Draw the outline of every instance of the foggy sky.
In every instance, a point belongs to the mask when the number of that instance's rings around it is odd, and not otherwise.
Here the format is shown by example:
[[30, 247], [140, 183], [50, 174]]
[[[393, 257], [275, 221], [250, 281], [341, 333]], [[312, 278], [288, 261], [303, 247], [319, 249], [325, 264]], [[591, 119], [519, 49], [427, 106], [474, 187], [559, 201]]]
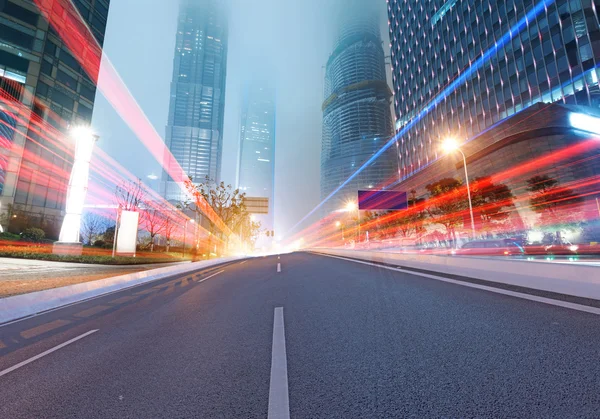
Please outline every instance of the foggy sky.
[[[319, 202], [320, 153], [324, 66], [331, 51], [337, 0], [231, 0], [231, 4], [222, 175], [223, 181], [234, 184], [236, 176], [240, 128], [240, 112], [242, 85], [248, 80], [268, 80], [277, 91], [275, 186], [275, 221], [276, 235], [282, 235]], [[176, 0], [113, 0], [111, 4], [104, 49], [127, 86], [159, 134], [164, 138], [168, 112], [178, 8]], [[99, 146], [135, 175], [157, 189], [159, 180], [152, 181], [146, 177], [152, 173], [161, 176], [160, 166], [115, 112], [99, 92], [96, 98], [92, 125], [100, 136]], [[380, 6], [386, 56], [387, 52], [386, 0], [363, 0]]]

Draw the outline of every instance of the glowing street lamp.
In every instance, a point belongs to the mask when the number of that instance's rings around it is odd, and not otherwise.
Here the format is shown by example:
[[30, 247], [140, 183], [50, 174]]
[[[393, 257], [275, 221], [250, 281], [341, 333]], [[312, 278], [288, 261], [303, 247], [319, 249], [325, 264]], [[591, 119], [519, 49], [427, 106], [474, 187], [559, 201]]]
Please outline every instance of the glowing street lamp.
[[456, 140], [452, 138], [447, 138], [442, 144], [442, 149], [446, 154], [450, 154], [456, 151], [460, 153], [463, 159], [463, 164], [464, 168], [468, 199], [470, 215], [472, 235], [472, 238], [475, 238], [475, 226], [471, 195], [467, 165], [466, 157], [464, 153], [461, 149], [459, 144]]
[[187, 219], [184, 225], [184, 229], [183, 246], [183, 257], [185, 257], [186, 243], [186, 235], [188, 222], [192, 223], [193, 225], [195, 222], [195, 220], [190, 218], [191, 219]]
[[67, 190], [67, 195], [65, 211], [65, 215], [61, 229], [58, 242], [53, 246], [53, 253], [64, 254], [81, 254], [83, 245], [80, 241], [80, 230], [82, 213], [88, 187], [90, 163], [95, 143], [98, 139], [89, 126], [79, 126], [71, 129], [70, 135], [75, 141], [74, 161]]

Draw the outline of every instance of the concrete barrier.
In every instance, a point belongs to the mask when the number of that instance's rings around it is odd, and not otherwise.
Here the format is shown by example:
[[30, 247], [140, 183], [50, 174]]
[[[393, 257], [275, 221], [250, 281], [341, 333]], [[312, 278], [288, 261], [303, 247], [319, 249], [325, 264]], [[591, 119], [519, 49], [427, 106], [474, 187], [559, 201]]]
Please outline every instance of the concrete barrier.
[[501, 257], [466, 257], [431, 255], [394, 253], [375, 251], [339, 249], [313, 249], [313, 252], [358, 259], [366, 261], [390, 264], [401, 267], [426, 270], [434, 273], [464, 276], [481, 280], [501, 283], [580, 297], [600, 300], [600, 266], [550, 262], [506, 259]]
[[84, 300], [134, 286], [178, 275], [190, 273], [240, 259], [233, 257], [165, 267], [139, 272], [57, 288], [14, 296], [0, 299], [0, 324]]

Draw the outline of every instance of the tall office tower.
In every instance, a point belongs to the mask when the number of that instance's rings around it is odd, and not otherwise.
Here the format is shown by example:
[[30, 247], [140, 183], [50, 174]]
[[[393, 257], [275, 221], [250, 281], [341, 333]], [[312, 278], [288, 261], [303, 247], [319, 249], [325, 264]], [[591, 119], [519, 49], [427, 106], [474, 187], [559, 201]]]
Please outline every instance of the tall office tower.
[[[166, 135], [166, 145], [184, 172], [196, 182], [203, 182], [206, 176], [216, 180], [220, 179], [222, 152], [228, 35], [227, 15], [224, 0], [181, 0], [175, 51], [170, 107]], [[161, 186], [163, 196], [168, 200], [181, 200], [183, 196], [180, 187], [169, 175], [172, 169], [168, 165], [167, 158]]]
[[[67, 150], [53, 139], [48, 130], [40, 127], [48, 123], [64, 134], [72, 124], [90, 124], [96, 88], [92, 80], [96, 78], [100, 68], [85, 67], [89, 74], [82, 68], [56, 32], [49, 24], [31, 0], [0, 0], [0, 216], [4, 215], [3, 227], [18, 232], [24, 227], [35, 226], [44, 228], [48, 237], [56, 237], [59, 229], [72, 160]], [[103, 44], [110, 0], [75, 0], [74, 4], [99, 44]], [[6, 217], [8, 211], [12, 211], [10, 217]], [[71, 3], [61, 3], [70, 7]]]
[[275, 91], [265, 85], [254, 84], [247, 87], [244, 92], [241, 119], [240, 154], [238, 181], [238, 188], [249, 197], [256, 197], [269, 198], [269, 215], [257, 216], [262, 226], [268, 230], [273, 230], [274, 218], [274, 183], [276, 110]]
[[[520, 144], [517, 148], [510, 146], [508, 125], [516, 127], [516, 120], [541, 109], [567, 114], [569, 105], [584, 105], [589, 112], [600, 105], [599, 76], [600, 52], [599, 9], [591, 0], [515, 0], [507, 1], [485, 0], [475, 2], [468, 0], [388, 0], [388, 11], [396, 119], [396, 130], [404, 135], [398, 140], [401, 176], [406, 178], [432, 164], [439, 156], [439, 146], [442, 139], [450, 135], [465, 143], [469, 139], [477, 139], [465, 146], [465, 151], [473, 157], [473, 176], [493, 173], [495, 164], [497, 169], [517, 164], [521, 158], [531, 159], [547, 148], [569, 143], [547, 135], [533, 134], [537, 145]], [[569, 125], [555, 115], [541, 112], [518, 129], [530, 131], [545, 125]], [[505, 133], [483, 135], [490, 127], [497, 127], [500, 122]], [[429, 111], [426, 115], [421, 113], [427, 106]], [[566, 106], [546, 106], [553, 103]], [[537, 118], [538, 127], [532, 125]]]
[[[338, 16], [335, 46], [326, 66], [325, 99], [323, 106], [323, 117], [321, 163], [321, 198], [325, 198], [335, 191], [384, 145], [392, 135], [393, 125], [390, 104], [392, 94], [386, 81], [385, 56], [382, 44], [379, 21], [373, 1], [344, 1]], [[397, 159], [393, 149], [386, 152], [337, 192], [324, 206], [324, 214], [340, 209], [350, 201], [356, 202], [358, 190], [379, 187], [397, 176]]]

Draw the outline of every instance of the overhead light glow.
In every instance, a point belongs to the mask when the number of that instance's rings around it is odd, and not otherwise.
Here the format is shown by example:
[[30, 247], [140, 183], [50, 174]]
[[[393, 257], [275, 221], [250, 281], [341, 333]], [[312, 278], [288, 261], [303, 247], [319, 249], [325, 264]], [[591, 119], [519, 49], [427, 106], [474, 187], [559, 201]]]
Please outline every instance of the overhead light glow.
[[595, 134], [600, 135], [600, 118], [594, 117], [586, 114], [578, 113], [571, 113], [569, 117], [570, 125], [579, 130], [590, 132]]

